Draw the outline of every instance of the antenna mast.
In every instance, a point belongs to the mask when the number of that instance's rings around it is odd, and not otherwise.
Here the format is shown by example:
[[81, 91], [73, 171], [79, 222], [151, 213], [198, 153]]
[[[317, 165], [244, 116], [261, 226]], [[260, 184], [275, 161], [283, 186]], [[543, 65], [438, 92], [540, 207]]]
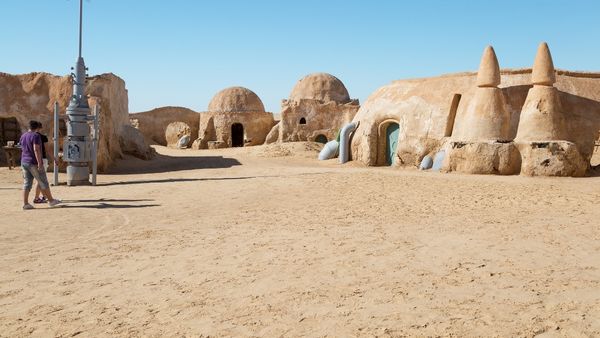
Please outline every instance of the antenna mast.
[[[87, 70], [82, 54], [83, 0], [79, 0], [79, 35], [78, 58], [72, 74], [73, 82], [73, 94], [66, 110], [67, 120], [67, 138], [63, 145], [63, 160], [67, 162], [67, 183], [69, 186], [76, 185], [84, 185], [89, 184], [89, 162], [96, 163], [96, 155], [98, 134], [97, 125], [98, 109], [95, 109], [95, 114], [90, 116], [90, 109], [87, 97], [85, 93]], [[94, 136], [90, 136], [90, 127], [87, 123], [94, 120]]]
[[79, 53], [78, 57], [81, 58], [82, 54], [82, 25], [83, 7], [83, 0], [80, 0], [79, 27]]

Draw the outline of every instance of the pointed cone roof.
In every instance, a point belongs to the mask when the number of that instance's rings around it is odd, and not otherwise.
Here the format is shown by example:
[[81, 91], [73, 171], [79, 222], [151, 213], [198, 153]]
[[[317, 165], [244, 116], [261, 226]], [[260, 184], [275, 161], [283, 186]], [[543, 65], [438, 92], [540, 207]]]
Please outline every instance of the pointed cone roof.
[[500, 70], [498, 61], [494, 50], [492, 46], [487, 46], [484, 50], [479, 69], [477, 79], [477, 87], [496, 87], [501, 84]]
[[539, 45], [536, 57], [534, 63], [532, 73], [532, 83], [535, 85], [541, 85], [552, 86], [556, 82], [555, 73], [552, 57], [549, 50], [547, 43], [544, 42]]

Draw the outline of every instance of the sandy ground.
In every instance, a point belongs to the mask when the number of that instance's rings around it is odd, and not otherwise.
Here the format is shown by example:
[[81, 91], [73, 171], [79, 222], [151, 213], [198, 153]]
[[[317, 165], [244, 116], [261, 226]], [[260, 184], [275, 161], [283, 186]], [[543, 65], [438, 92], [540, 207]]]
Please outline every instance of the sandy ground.
[[54, 192], [68, 203], [61, 209], [20, 210], [20, 172], [0, 169], [0, 337], [44, 336], [312, 336], [600, 336], [600, 177], [573, 179], [480, 176], [428, 173], [387, 168], [364, 168], [353, 164], [341, 166], [334, 161], [317, 162], [311, 146], [299, 144], [284, 148], [231, 149], [214, 151], [176, 151], [158, 147], [159, 159], [150, 162], [128, 159], [113, 174], [99, 176], [100, 187], [55, 187]]

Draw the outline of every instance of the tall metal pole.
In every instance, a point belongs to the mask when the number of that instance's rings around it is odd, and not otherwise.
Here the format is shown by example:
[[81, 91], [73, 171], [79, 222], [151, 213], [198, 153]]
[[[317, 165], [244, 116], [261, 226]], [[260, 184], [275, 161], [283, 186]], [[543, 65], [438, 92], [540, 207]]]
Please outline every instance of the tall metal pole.
[[94, 111], [93, 117], [94, 127], [92, 151], [92, 185], [96, 186], [97, 180], [97, 157], [99, 137], [99, 106], [97, 103], [94, 107]]
[[59, 139], [59, 106], [58, 102], [54, 102], [54, 120], [53, 143], [53, 170], [54, 186], [57, 186], [59, 184], [58, 177], [58, 161]]
[[66, 111], [67, 117], [67, 138], [63, 146], [63, 157], [67, 164], [67, 183], [69, 186], [76, 185], [89, 185], [89, 162], [91, 162], [91, 145], [90, 128], [88, 123], [91, 119], [88, 100], [85, 94], [86, 74], [87, 69], [82, 54], [82, 34], [83, 0], [80, 0], [79, 35], [79, 55], [72, 75], [73, 79], [73, 94]]
[[82, 26], [83, 8], [83, 0], [80, 0], [80, 12], [79, 19], [80, 17], [79, 24], [79, 50], [78, 57], [81, 58], [82, 56]]

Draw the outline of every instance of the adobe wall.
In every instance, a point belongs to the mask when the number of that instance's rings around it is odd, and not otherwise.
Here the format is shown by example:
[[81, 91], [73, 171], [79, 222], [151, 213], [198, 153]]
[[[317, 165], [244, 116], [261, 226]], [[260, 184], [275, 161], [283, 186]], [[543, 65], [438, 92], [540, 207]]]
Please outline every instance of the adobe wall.
[[245, 146], [250, 146], [263, 144], [267, 135], [274, 124], [273, 114], [268, 112], [254, 111], [245, 111], [243, 112], [204, 112], [200, 113], [199, 131], [199, 137], [194, 143], [193, 148], [198, 149], [207, 149], [209, 142], [220, 142], [223, 147], [232, 147], [231, 130], [231, 126], [236, 123], [242, 123], [244, 130]]
[[[144, 143], [141, 134], [130, 130], [128, 111], [128, 93], [123, 80], [117, 76], [109, 73], [96, 76], [89, 79], [86, 88], [86, 93], [89, 97], [90, 106], [99, 103], [101, 112], [100, 123], [100, 135], [98, 153], [98, 170], [103, 173], [119, 158], [126, 152], [142, 158], [150, 158], [153, 154], [152, 149]], [[45, 131], [50, 137], [50, 145], [52, 148], [53, 112], [54, 102], [58, 102], [63, 118], [72, 94], [72, 81], [70, 76], [58, 76], [46, 73], [33, 73], [18, 75], [0, 73], [0, 117], [16, 117], [23, 133], [27, 130], [28, 122], [33, 119], [42, 122]]]
[[168, 125], [173, 122], [182, 122], [186, 124], [191, 128], [191, 140], [198, 138], [198, 134], [200, 119], [200, 113], [194, 111], [188, 108], [168, 106], [158, 108], [148, 111], [129, 114], [129, 117], [135, 127], [139, 129], [146, 139], [150, 142], [162, 145], [167, 147], [167, 141], [165, 135], [166, 130]]
[[[333, 101], [325, 102], [309, 99], [302, 99], [298, 100], [282, 100], [281, 119], [266, 142], [270, 143], [275, 141], [284, 142], [311, 141], [315, 141], [318, 135], [323, 135], [329, 140], [335, 139], [339, 131], [345, 124], [350, 123], [360, 108], [358, 101], [354, 100], [345, 104], [340, 104]], [[306, 125], [299, 122], [303, 117]]]
[[[475, 94], [477, 73], [458, 73], [439, 77], [396, 81], [375, 91], [361, 107], [353, 120], [361, 122], [353, 137], [351, 150], [353, 159], [360, 161], [367, 165], [383, 165], [385, 161], [384, 146], [380, 146], [381, 126], [388, 121], [394, 121], [400, 125], [400, 136], [397, 152], [399, 165], [417, 165], [424, 156], [438, 151], [453, 134], [462, 132], [465, 111]], [[577, 145], [582, 155], [589, 160], [593, 151], [593, 144], [600, 129], [600, 74], [557, 70], [557, 82], [554, 86], [558, 89], [564, 110], [568, 113], [567, 126], [569, 138]], [[510, 114], [509, 136], [512, 140], [516, 136], [521, 111], [531, 85], [531, 69], [502, 70], [500, 87]], [[460, 97], [453, 119], [452, 103], [457, 101], [457, 93]]]

